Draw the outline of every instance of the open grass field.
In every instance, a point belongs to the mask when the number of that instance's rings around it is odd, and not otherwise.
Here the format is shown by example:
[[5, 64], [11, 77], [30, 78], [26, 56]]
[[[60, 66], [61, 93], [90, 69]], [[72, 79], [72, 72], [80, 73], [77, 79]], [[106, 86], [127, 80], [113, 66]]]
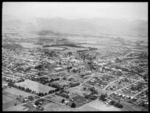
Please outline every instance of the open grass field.
[[6, 109], [3, 111], [28, 111], [28, 108], [23, 106], [24, 105], [16, 105], [18, 106], [13, 106]]
[[50, 103], [44, 106], [45, 111], [72, 111], [74, 110], [65, 105], [62, 105], [54, 103]]
[[43, 47], [50, 50], [54, 50], [52, 49], [57, 50], [63, 50], [65, 48], [61, 47]]
[[31, 89], [32, 90], [38, 92], [36, 93], [42, 92], [43, 93], [47, 93], [51, 90], [54, 90], [55, 88], [41, 84], [37, 82], [29, 80], [25, 80], [24, 82], [16, 83], [17, 86], [20, 86]]
[[41, 46], [33, 44], [34, 43], [28, 43], [24, 42], [22, 43], [18, 43], [22, 45], [20, 46], [23, 46], [25, 48], [32, 48], [41, 47]]
[[34, 94], [28, 93], [15, 88], [11, 87], [12, 88], [8, 88], [4, 90], [5, 92], [15, 95], [20, 95], [24, 97], [32, 96], [36, 96]]
[[82, 106], [78, 108], [76, 108], [76, 111], [99, 111], [99, 110], [93, 107], [86, 105], [84, 106]]
[[83, 86], [78, 86], [76, 87], [75, 87], [67, 89], [67, 91], [69, 91], [71, 95], [69, 96], [73, 97], [73, 94], [77, 94], [83, 96], [85, 94], [83, 93], [88, 94], [91, 92], [89, 91], [85, 91], [81, 88], [83, 88]]
[[14, 100], [14, 99], [10, 97], [3, 94], [3, 104], [8, 103]]
[[2, 84], [6, 84], [9, 83], [3, 80], [2, 83]]
[[123, 110], [110, 105], [107, 105], [101, 101], [97, 100], [94, 101], [88, 104], [88, 106], [92, 107], [99, 110], [100, 111], [121, 111]]
[[3, 104], [2, 109], [3, 107], [3, 111], [6, 111], [4, 110], [10, 107], [14, 106], [14, 104], [18, 104], [16, 105], [21, 104], [21, 102], [17, 100], [16, 100], [13, 98], [4, 94], [3, 94], [2, 98]]

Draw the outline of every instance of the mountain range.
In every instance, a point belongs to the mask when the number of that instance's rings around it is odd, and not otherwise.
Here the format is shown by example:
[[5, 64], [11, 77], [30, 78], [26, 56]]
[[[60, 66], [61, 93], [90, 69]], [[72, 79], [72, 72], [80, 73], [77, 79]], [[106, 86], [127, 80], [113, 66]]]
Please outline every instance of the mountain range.
[[89, 19], [87, 18], [81, 19], [77, 19], [71, 20], [63, 18], [34, 18], [30, 20], [24, 20], [18, 19], [12, 16], [8, 15], [3, 15], [2, 22], [2, 29], [5, 31], [10, 31], [8, 30], [14, 31], [12, 30], [16, 31], [33, 32], [38, 34], [40, 32], [46, 31], [47, 34], [45, 35], [49, 35], [52, 33], [72, 34], [79, 35], [88, 35], [97, 36], [104, 35], [111, 36], [109, 35], [116, 36], [133, 36], [144, 37], [148, 37], [148, 22], [143, 20], [134, 20], [118, 19], [98, 18], [93, 18]]

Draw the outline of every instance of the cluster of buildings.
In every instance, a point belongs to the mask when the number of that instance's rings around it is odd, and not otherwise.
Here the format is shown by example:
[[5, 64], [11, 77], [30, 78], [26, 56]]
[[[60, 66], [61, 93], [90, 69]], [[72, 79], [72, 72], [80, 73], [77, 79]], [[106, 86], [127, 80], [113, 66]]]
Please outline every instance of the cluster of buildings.
[[[33, 95], [39, 98], [30, 99], [32, 103], [30, 107], [37, 108], [38, 105], [40, 110], [44, 110], [44, 106], [52, 102], [67, 106], [65, 107], [77, 108], [87, 104], [99, 98], [101, 95], [106, 94], [108, 98], [113, 100], [117, 100], [123, 105], [122, 101], [127, 102], [133, 101], [133, 103], [140, 103], [137, 105], [145, 107], [149, 104], [147, 98], [148, 93], [147, 90], [148, 86], [144, 79], [138, 75], [134, 73], [124, 70], [121, 66], [122, 60], [120, 57], [119, 61], [114, 58], [112, 59], [103, 59], [95, 57], [88, 58], [84, 57], [84, 58], [76, 51], [57, 49], [58, 48], [53, 49], [31, 48], [25, 48], [21, 50], [17, 50], [13, 51], [5, 48], [3, 48], [3, 58], [2, 77], [5, 82], [5, 87], [2, 91], [7, 92], [5, 89], [7, 85], [16, 89]], [[83, 50], [85, 51], [80, 50], [80, 53], [84, 52], [89, 53], [88, 56], [90, 56], [90, 50]], [[38, 103], [37, 101], [41, 99], [45, 99]], [[139, 102], [142, 101], [142, 104]], [[107, 102], [110, 103], [111, 101]]]

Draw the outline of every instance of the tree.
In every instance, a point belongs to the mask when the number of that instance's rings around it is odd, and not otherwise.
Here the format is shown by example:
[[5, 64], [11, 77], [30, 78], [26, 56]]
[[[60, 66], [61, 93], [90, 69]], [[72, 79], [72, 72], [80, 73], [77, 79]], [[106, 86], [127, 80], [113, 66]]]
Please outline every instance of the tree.
[[47, 95], [47, 93], [43, 94], [46, 95]]
[[60, 88], [56, 88], [55, 91], [56, 92], [60, 90]]
[[64, 103], [65, 99], [62, 99], [61, 103]]
[[50, 94], [53, 92], [50, 90], [49, 93]]
[[73, 68], [70, 66], [67, 67], [68, 72], [71, 72], [69, 71]]
[[87, 88], [85, 87], [83, 87], [84, 92]]
[[115, 60], [117, 63], [121, 61], [120, 58], [117, 57]]
[[93, 100], [97, 99], [97, 96], [91, 95], [90, 95], [90, 99]]
[[41, 93], [38, 93], [38, 96], [41, 96]]
[[68, 55], [71, 56], [72, 54], [72, 52], [68, 52]]
[[41, 92], [41, 96], [44, 96], [43, 92], [42, 94]]
[[26, 88], [25, 91], [28, 92], [29, 88]]
[[32, 96], [28, 96], [28, 99], [31, 101], [35, 100], [34, 99], [34, 97]]
[[89, 95], [84, 94], [86, 99], [89, 99]]
[[93, 87], [92, 87], [89, 89], [93, 92], [91, 93], [98, 94], [98, 91]]
[[8, 86], [13, 86], [14, 85], [11, 81], [10, 83], [9, 81]]
[[37, 101], [39, 100], [35, 101], [35, 105], [39, 105], [39, 101]]
[[32, 92], [31, 88], [30, 90], [29, 88], [29, 92]]
[[103, 101], [107, 101], [106, 100], [107, 95], [106, 94], [102, 94], [99, 99]]
[[76, 108], [76, 104], [73, 102], [71, 105], [72, 108]]
[[19, 87], [18, 85], [18, 89], [21, 89], [20, 85]]

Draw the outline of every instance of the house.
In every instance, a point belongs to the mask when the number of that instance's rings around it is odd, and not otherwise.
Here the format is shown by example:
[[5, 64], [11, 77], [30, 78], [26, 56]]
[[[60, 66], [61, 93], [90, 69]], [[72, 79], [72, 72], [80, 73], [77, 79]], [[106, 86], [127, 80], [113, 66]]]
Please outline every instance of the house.
[[64, 69], [61, 67], [57, 67], [53, 69], [56, 71], [62, 71]]
[[8, 84], [9, 83], [3, 83], [2, 86], [3, 89], [7, 88]]
[[69, 84], [69, 82], [65, 80], [58, 80], [60, 81], [55, 81], [51, 84], [54, 86], [62, 88], [60, 87], [62, 87], [70, 85]]

